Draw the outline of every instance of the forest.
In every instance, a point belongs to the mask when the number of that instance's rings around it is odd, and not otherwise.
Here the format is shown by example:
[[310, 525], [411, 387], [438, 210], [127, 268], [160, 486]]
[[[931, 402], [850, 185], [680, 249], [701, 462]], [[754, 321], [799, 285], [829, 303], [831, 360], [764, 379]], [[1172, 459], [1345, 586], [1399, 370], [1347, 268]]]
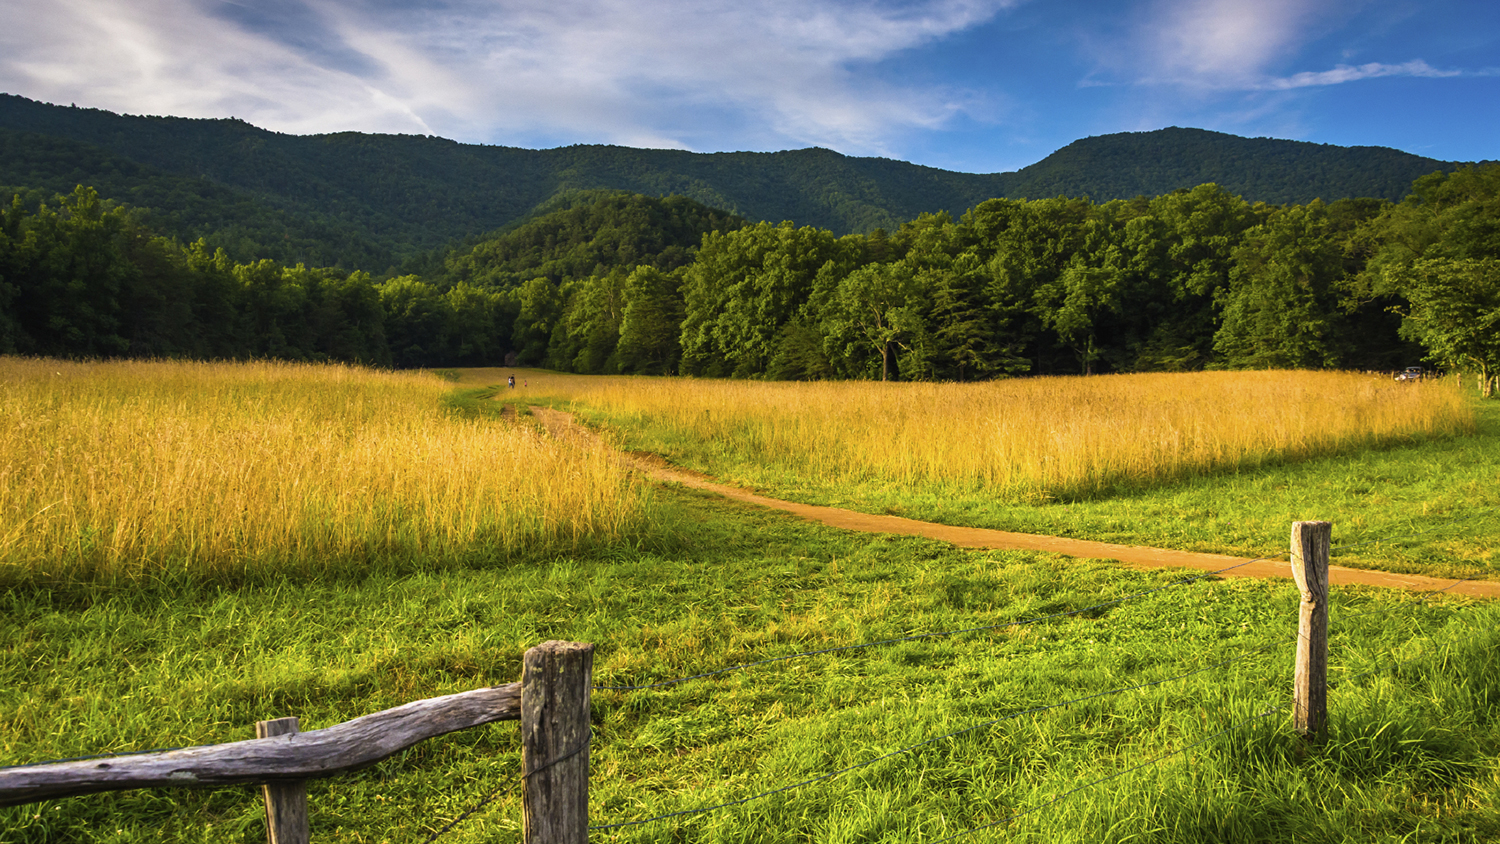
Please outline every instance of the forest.
[[303, 137], [268, 131], [242, 121], [120, 115], [97, 109], [65, 107], [0, 93], [0, 197], [35, 191], [32, 202], [88, 184], [104, 198], [129, 205], [158, 233], [189, 243], [201, 239], [238, 262], [265, 259], [387, 274], [420, 274], [431, 251], [517, 225], [557, 207], [576, 191], [610, 190], [652, 196], [682, 196], [754, 221], [792, 220], [840, 235], [897, 229], [923, 213], [962, 212], [990, 198], [1088, 197], [1096, 202], [1156, 196], [1210, 182], [1249, 202], [1282, 204], [1365, 196], [1400, 201], [1415, 178], [1456, 165], [1387, 148], [1344, 147], [1175, 127], [1083, 138], [1016, 172], [979, 174], [955, 172], [885, 158], [853, 157], [820, 148], [766, 152], [697, 153], [600, 145], [574, 145], [542, 150], [460, 143], [438, 137], [347, 132]]
[[150, 229], [149, 220], [85, 187], [44, 202], [17, 194], [0, 213], [0, 353], [82, 358], [155, 357], [345, 361], [379, 366], [528, 365], [578, 372], [782, 379], [980, 380], [1012, 376], [1237, 368], [1395, 369], [1420, 362], [1473, 372], [1485, 394], [1493, 394], [1500, 360], [1500, 165], [1486, 164], [1422, 176], [1400, 204], [1370, 198], [1277, 205], [1248, 202], [1211, 183], [1154, 197], [1096, 203], [1085, 199], [987, 200], [955, 219], [944, 213], [919, 215], [893, 230], [839, 236], [825, 228], [747, 221], [682, 197], [659, 198], [611, 191], [582, 192], [529, 222], [431, 254], [420, 272], [383, 275], [259, 259], [242, 263], [200, 241], [184, 245]]

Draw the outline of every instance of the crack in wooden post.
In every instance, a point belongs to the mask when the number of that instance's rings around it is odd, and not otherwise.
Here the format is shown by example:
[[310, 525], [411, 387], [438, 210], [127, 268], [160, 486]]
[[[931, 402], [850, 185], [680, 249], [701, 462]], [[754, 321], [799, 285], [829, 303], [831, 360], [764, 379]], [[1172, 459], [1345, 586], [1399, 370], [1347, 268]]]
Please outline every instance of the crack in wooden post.
[[1293, 575], [1301, 595], [1296, 661], [1294, 679], [1294, 728], [1305, 737], [1319, 737], [1326, 726], [1327, 708], [1328, 577], [1332, 523], [1324, 521], [1294, 522], [1291, 535], [1291, 564]]
[[521, 695], [521, 726], [523, 785], [523, 843], [528, 844], [587, 844], [590, 717], [593, 644], [549, 641], [528, 650], [524, 655]]

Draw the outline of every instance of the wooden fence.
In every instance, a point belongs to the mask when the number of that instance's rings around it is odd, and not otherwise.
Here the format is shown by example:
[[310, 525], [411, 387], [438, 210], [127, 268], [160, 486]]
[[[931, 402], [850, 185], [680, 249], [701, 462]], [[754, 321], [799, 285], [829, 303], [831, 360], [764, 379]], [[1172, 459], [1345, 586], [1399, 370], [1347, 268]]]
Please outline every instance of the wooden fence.
[[295, 717], [257, 723], [257, 739], [147, 754], [107, 757], [0, 769], [0, 807], [106, 791], [172, 786], [216, 786], [263, 783], [270, 844], [307, 844], [310, 835], [305, 781], [367, 767], [428, 738], [497, 721], [519, 720], [522, 740], [523, 801], [523, 840], [529, 844], [578, 844], [587, 840], [588, 749], [593, 645], [550, 640], [525, 652], [521, 682], [413, 702], [319, 730], [299, 733]]
[[[110, 757], [0, 769], [0, 806], [106, 791], [169, 786], [212, 786], [263, 783], [270, 844], [306, 844], [310, 835], [305, 781], [367, 767], [425, 739], [497, 721], [519, 719], [522, 739], [523, 841], [527, 844], [582, 844], [587, 841], [590, 716], [593, 644], [548, 641], [524, 653], [522, 682], [413, 702], [319, 730], [298, 733], [295, 717], [257, 723], [257, 739], [156, 753]], [[1291, 559], [1293, 574], [1302, 596], [1294, 684], [1294, 727], [1303, 735], [1315, 739], [1325, 727], [1328, 611], [1328, 569], [1331, 546], [1330, 522], [1298, 522], [1292, 526]]]

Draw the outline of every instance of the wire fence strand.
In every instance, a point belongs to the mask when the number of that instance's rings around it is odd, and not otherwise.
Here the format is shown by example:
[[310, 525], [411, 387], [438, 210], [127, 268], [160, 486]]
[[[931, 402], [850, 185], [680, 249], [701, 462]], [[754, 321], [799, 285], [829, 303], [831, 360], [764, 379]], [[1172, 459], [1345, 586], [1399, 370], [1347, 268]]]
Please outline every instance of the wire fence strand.
[[1389, 543], [1396, 543], [1426, 535], [1435, 531], [1462, 523], [1466, 523], [1482, 517], [1495, 514], [1500, 508], [1491, 507], [1459, 515], [1450, 516], [1446, 519], [1414, 532], [1393, 537], [1386, 537], [1354, 543], [1343, 544], [1332, 546], [1331, 551], [1345, 551], [1368, 546]]
[[[645, 824], [737, 806], [833, 778], [897, 756], [914, 752], [926, 746], [1029, 714], [1034, 714], [1120, 693], [1157, 686], [1223, 667], [1296, 640], [1295, 634], [1253, 649], [1245, 653], [1191, 671], [1150, 682], [1113, 689], [1060, 702], [1026, 709], [919, 742], [837, 770], [734, 801], [668, 813], [646, 819], [588, 827], [590, 831], [603, 831]], [[1279, 558], [1284, 555], [1262, 557], [1219, 570], [1188, 578], [1082, 609], [999, 625], [912, 636], [772, 658], [651, 686], [667, 684], [803, 656], [967, 632], [974, 632], [1024, 624], [1088, 611], [1216, 575], [1250, 563]], [[947, 841], [983, 829], [995, 826], [1054, 804], [1080, 791], [1166, 759], [1225, 734], [1242, 725], [1289, 708], [1282, 705], [1250, 718], [1188, 746], [1075, 788], [1041, 806], [1015, 814], [990, 824], [972, 828], [938, 841]], [[1401, 607], [1417, 606], [1473, 577], [1468, 577], [1423, 593], [1414, 601], [1355, 614], [1351, 618], [1378, 612], [1391, 612]], [[1330, 684], [1334, 688], [1379, 670], [1378, 668], [1345, 679], [1339, 684]]]
[[[943, 844], [981, 830], [995, 827], [1052, 806], [1078, 793], [1103, 783], [1155, 764], [1209, 742], [1252, 722], [1289, 709], [1287, 705], [1282, 705], [1242, 720], [1219, 732], [1170, 753], [1163, 754], [1121, 771], [1094, 780], [1069, 790], [1038, 806], [1012, 814], [993, 822], [969, 828], [952, 835], [929, 842], [929, 844]], [[1398, 660], [1391, 665], [1378, 667], [1328, 684], [1331, 690], [1338, 689], [1362, 677], [1412, 661], [1408, 660]], [[1434, 595], [1444, 592], [1471, 578], [1465, 578], [1447, 586], [1425, 592], [1415, 601], [1406, 604], [1412, 606], [1419, 605]], [[1370, 612], [1393, 610], [1397, 607], [1390, 607]]]
[[925, 740], [834, 771], [744, 798], [714, 805], [668, 813], [646, 819], [588, 827], [590, 831], [602, 831], [657, 822], [671, 818], [704, 813], [747, 803], [822, 781], [829, 780], [846, 773], [873, 765], [881, 761], [913, 752], [927, 746], [1030, 714], [1035, 714], [1117, 694], [1154, 687], [1217, 669], [1285, 644], [1287, 640], [1283, 638], [1245, 653], [1183, 673], [1149, 682], [1116, 688], [1059, 702], [1024, 709]]
[[757, 660], [700, 673], [652, 683], [636, 685], [606, 685], [592, 687], [596, 691], [637, 691], [657, 688], [720, 675], [759, 666], [801, 658], [934, 638], [947, 637], [1029, 625], [1051, 620], [1083, 614], [1140, 598], [1178, 586], [1189, 584], [1219, 575], [1254, 563], [1280, 559], [1288, 554], [1283, 553], [1248, 560], [1217, 570], [1184, 578], [1156, 587], [1077, 609], [1030, 618], [989, 625], [917, 634], [801, 652]]
[[452, 820], [442, 828], [432, 833], [422, 844], [431, 844], [466, 819], [494, 800], [510, 783], [506, 782], [499, 785], [473, 806]]
[[1179, 755], [1210, 742], [1243, 726], [1289, 709], [1287, 705], [1283, 704], [1246, 718], [1222, 730], [1183, 747], [1114, 773], [1096, 779], [1069, 790], [1033, 808], [1021, 811], [989, 823], [969, 828], [949, 836], [934, 840], [929, 844], [943, 844], [985, 829], [992, 828], [1053, 806], [1078, 793]]

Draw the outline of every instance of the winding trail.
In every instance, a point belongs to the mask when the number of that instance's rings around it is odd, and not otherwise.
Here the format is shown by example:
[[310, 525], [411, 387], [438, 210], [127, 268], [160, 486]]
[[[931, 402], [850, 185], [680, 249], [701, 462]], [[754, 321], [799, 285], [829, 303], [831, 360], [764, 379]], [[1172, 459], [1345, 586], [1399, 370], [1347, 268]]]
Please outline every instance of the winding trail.
[[[1227, 569], [1222, 576], [1291, 579], [1290, 565], [1280, 560], [1253, 560], [1231, 556], [1146, 547], [940, 524], [887, 515], [873, 515], [840, 508], [797, 503], [771, 498], [718, 482], [700, 474], [674, 468], [655, 455], [621, 453], [620, 460], [656, 480], [709, 492], [730, 499], [796, 515], [804, 519], [851, 531], [925, 537], [969, 548], [1043, 551], [1075, 557], [1114, 560], [1139, 569], [1178, 567], [1215, 572]], [[1438, 590], [1484, 598], [1500, 598], [1500, 582], [1477, 580], [1457, 582], [1418, 575], [1402, 574], [1330, 565], [1329, 576], [1331, 585], [1368, 585], [1422, 592]], [[575, 422], [570, 413], [532, 405], [531, 412], [553, 437], [601, 442], [596, 434]]]

